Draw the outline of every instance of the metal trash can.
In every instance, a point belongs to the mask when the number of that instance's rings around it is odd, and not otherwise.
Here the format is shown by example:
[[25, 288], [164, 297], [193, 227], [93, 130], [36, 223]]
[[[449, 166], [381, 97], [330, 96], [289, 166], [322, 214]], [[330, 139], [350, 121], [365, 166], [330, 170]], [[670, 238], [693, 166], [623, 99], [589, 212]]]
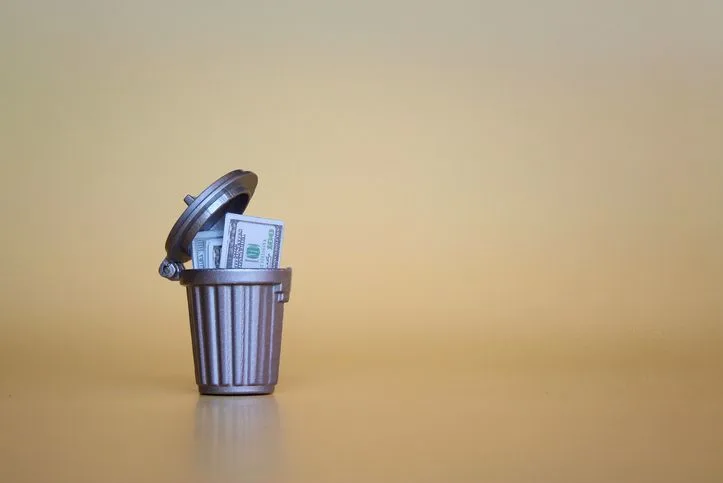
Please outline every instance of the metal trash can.
[[187, 208], [170, 231], [166, 245], [167, 256], [161, 264], [159, 272], [162, 276], [186, 285], [196, 383], [201, 394], [230, 395], [255, 394], [269, 394], [273, 391], [278, 380], [284, 305], [289, 299], [292, 272], [290, 268], [266, 270], [254, 269], [185, 269], [183, 263], [191, 259], [191, 242], [198, 232], [208, 230], [222, 222], [226, 213], [243, 213], [256, 187], [257, 178], [254, 173], [238, 170], [223, 176], [196, 197], [186, 196]]

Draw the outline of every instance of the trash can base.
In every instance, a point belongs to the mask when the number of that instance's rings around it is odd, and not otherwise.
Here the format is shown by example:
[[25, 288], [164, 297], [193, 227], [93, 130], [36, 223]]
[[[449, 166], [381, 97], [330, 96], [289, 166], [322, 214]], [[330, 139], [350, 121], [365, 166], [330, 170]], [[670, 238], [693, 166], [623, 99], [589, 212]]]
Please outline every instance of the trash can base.
[[274, 391], [275, 385], [271, 384], [272, 385], [255, 385], [231, 386], [198, 385], [199, 394], [212, 395], [255, 395], [270, 394]]

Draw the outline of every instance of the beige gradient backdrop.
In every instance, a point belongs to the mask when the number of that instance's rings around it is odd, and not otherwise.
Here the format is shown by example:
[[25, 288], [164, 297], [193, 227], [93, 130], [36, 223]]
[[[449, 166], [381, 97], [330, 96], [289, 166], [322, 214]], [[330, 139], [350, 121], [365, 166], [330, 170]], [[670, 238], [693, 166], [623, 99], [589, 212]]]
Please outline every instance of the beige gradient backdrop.
[[[168, 230], [183, 208], [183, 195], [195, 194], [220, 175], [236, 167], [256, 171], [261, 181], [247, 214], [284, 219], [288, 225], [282, 261], [295, 269], [291, 304], [287, 305], [279, 402], [285, 395], [358, 390], [383, 379], [384, 392], [410, 378], [416, 383], [406, 396], [454, 381], [457, 394], [495, 369], [534, 381], [548, 373], [586, 381], [591, 371], [608, 373], [610, 392], [639, 382], [628, 377], [673, 377], [671, 394], [660, 388], [620, 404], [633, 411], [676, 393], [676, 409], [659, 410], [651, 428], [687, 410], [707, 416], [671, 431], [671, 449], [641, 455], [651, 460], [680, 457], [703, 477], [722, 470], [714, 455], [722, 448], [720, 416], [723, 334], [723, 8], [719, 2], [353, 2], [292, 3], [92, 2], [13, 2], [0, 5], [0, 219], [3, 260], [0, 337], [0, 385], [21, 394], [38, 377], [50, 391], [95, 384], [109, 387], [170, 385], [194, 393], [184, 290], [156, 275]], [[607, 403], [604, 389], [579, 399], [592, 415]], [[396, 475], [391, 464], [367, 467], [367, 476]], [[323, 411], [298, 414], [281, 404], [300, 429], [308, 413], [323, 419]], [[459, 420], [459, 432], [444, 433], [475, 446]], [[299, 466], [316, 478], [313, 456]], [[357, 449], [378, 444], [370, 435]], [[313, 441], [335, 454], [318, 434]]]

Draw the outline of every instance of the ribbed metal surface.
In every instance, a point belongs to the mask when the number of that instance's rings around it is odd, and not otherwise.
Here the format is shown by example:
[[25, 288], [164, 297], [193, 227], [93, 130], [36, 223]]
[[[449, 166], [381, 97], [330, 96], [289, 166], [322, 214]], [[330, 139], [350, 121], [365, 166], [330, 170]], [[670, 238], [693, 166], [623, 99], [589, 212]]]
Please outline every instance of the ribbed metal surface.
[[187, 285], [191, 334], [196, 380], [199, 387], [212, 386], [229, 389], [222, 391], [233, 393], [235, 388], [243, 389], [248, 386], [272, 386], [276, 384], [278, 377], [283, 311], [283, 297], [279, 296], [283, 289], [278, 285], [266, 284], [240, 285]]

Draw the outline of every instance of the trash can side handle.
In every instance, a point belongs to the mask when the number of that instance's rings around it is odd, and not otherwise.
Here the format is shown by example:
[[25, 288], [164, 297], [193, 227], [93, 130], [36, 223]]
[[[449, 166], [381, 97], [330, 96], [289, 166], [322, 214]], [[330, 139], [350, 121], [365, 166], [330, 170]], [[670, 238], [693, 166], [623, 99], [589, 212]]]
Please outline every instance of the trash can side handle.
[[285, 303], [289, 301], [290, 295], [290, 279], [289, 281], [280, 283], [274, 285], [274, 290], [276, 297], [277, 302], [281, 303]]

